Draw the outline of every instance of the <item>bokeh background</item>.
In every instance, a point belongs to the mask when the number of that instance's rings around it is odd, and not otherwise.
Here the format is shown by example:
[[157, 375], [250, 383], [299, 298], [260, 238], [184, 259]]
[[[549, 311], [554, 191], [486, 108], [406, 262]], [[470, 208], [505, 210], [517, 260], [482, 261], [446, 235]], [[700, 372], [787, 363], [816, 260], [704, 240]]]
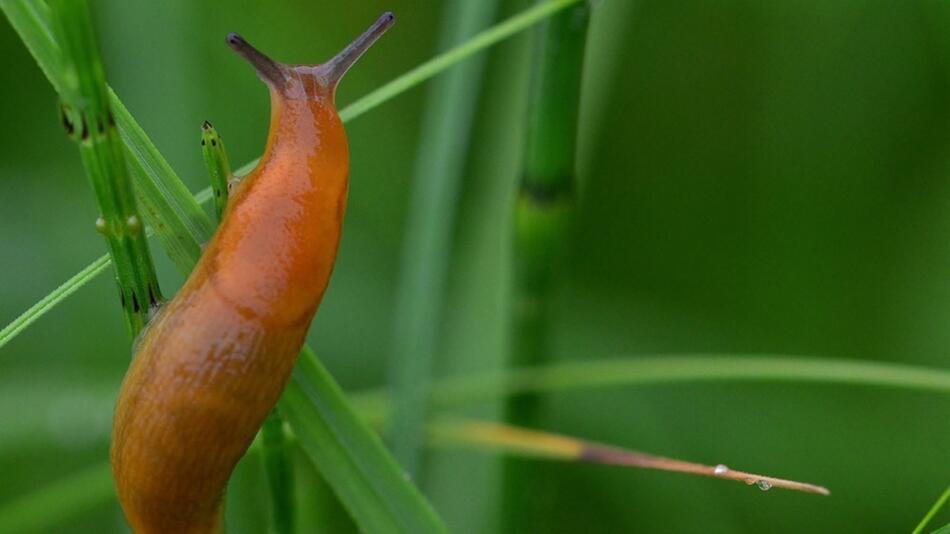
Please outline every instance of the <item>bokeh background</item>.
[[[950, 1], [804, 0], [596, 0], [588, 54], [579, 156], [582, 182], [577, 227], [556, 299], [556, 359], [578, 360], [674, 353], [779, 353], [909, 363], [948, 368], [950, 350]], [[721, 384], [615, 388], [550, 396], [542, 427], [635, 449], [823, 483], [833, 489], [830, 497], [759, 491], [736, 484], [672, 474], [567, 464], [544, 464], [556, 493], [548, 524], [562, 532], [908, 532], [950, 480], [950, 399], [940, 395], [852, 386]], [[278, 59], [302, 63], [327, 58], [385, 9], [396, 11], [400, 24], [347, 76], [338, 100], [344, 105], [435, 54], [441, 4], [435, 0], [185, 1], [97, 0], [92, 3], [110, 83], [191, 189], [206, 187], [198, 141], [202, 120], [214, 122], [237, 166], [260, 154], [269, 114], [266, 92], [247, 66], [224, 46], [223, 35], [236, 30]], [[0, 351], [0, 503], [106, 459], [113, 396], [128, 361], [128, 345], [111, 278], [102, 275]], [[5, 19], [0, 22], [0, 118], [0, 322], [5, 323], [106, 250], [92, 226], [97, 213], [74, 147], [59, 128], [55, 94]], [[309, 339], [344, 387], [354, 390], [384, 385], [392, 340], [393, 308], [407, 200], [426, 89], [405, 94], [351, 123], [352, 185], [340, 262]], [[479, 105], [455, 235], [438, 362], [439, 375], [491, 369], [501, 364], [504, 350], [511, 207], [518, 166], [532, 40], [523, 35], [490, 50]], [[493, 532], [498, 505], [498, 460], [484, 451], [438, 450], [429, 455], [422, 486], [455, 532]], [[56, 532], [122, 531], [119, 508], [111, 502], [70, 521]], [[155, 246], [166, 295], [183, 281]], [[503, 0], [500, 17], [526, 7], [526, 0]]]

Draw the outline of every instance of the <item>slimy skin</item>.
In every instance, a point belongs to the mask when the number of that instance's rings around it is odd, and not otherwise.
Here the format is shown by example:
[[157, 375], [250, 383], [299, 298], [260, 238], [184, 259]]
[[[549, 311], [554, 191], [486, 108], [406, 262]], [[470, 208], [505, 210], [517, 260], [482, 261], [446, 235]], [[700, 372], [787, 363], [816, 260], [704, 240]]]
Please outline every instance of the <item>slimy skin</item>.
[[133, 361], [121, 387], [115, 411], [111, 457], [118, 498], [135, 533], [212, 533], [221, 531], [222, 498], [229, 476], [282, 392], [331, 275], [339, 243], [347, 197], [349, 165], [347, 139], [333, 102], [337, 83], [349, 67], [391, 26], [395, 18], [387, 12], [363, 35], [331, 61], [320, 66], [285, 66], [270, 60], [233, 33], [227, 43], [250, 62], [271, 90], [272, 116], [266, 148], [258, 166], [235, 188], [220, 226], [182, 289], [142, 333]]

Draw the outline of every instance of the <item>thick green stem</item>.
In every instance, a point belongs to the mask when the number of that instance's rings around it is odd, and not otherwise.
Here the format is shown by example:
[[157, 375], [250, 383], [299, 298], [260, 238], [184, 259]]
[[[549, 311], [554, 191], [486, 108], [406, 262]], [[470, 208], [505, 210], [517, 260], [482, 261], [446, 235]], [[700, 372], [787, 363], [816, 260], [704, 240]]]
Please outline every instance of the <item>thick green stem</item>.
[[293, 497], [293, 474], [290, 455], [290, 445], [285, 435], [283, 420], [276, 409], [270, 413], [261, 430], [263, 459], [271, 495], [272, 515], [272, 531], [276, 534], [290, 534], [295, 532], [295, 517]]
[[[584, 2], [549, 19], [539, 30], [536, 70], [532, 84], [523, 173], [514, 213], [514, 277], [510, 365], [520, 367], [540, 364], [550, 359], [550, 294], [556, 278], [561, 250], [569, 229], [573, 212], [575, 181], [575, 162], [581, 79], [590, 7]], [[544, 497], [551, 486], [542, 481], [542, 474], [525, 460], [512, 459], [505, 462], [503, 481], [503, 529], [508, 532], [521, 532], [544, 527], [536, 522], [549, 514], [543, 510], [549, 504]], [[512, 424], [529, 427], [536, 424], [540, 406], [540, 396], [524, 395], [510, 399], [505, 406], [506, 420]]]
[[110, 104], [102, 65], [96, 45], [90, 14], [84, 0], [54, 0], [51, 4], [54, 28], [62, 48], [62, 64], [61, 108], [63, 125], [69, 135], [78, 143], [82, 161], [93, 189], [101, 215], [96, 222], [96, 229], [105, 236], [114, 265], [127, 325], [133, 337], [145, 326], [151, 311], [162, 300], [141, 217], [138, 213], [114, 116]]
[[[396, 309], [396, 324], [391, 371], [395, 392], [395, 409], [391, 432], [394, 454], [411, 476], [418, 475], [426, 414], [426, 390], [429, 382], [441, 324], [440, 318], [458, 195], [483, 68], [483, 58], [458, 66], [433, 83], [424, 117], [412, 188]], [[445, 50], [475, 34], [489, 24], [494, 16], [496, 0], [454, 0], [447, 3], [443, 16], [440, 45]]]
[[204, 162], [210, 179], [216, 214], [220, 222], [228, 200], [229, 183], [232, 178], [231, 169], [223, 141], [211, 122], [205, 121], [202, 127], [201, 143]]

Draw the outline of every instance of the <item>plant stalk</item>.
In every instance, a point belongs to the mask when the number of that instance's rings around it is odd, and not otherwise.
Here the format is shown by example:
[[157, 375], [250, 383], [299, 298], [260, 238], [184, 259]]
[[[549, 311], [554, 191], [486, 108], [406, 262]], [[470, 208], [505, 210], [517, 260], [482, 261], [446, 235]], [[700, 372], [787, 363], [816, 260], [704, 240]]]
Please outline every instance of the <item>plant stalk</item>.
[[213, 194], [215, 211], [218, 221], [221, 221], [228, 200], [229, 190], [229, 183], [232, 178], [231, 169], [223, 141], [211, 122], [205, 121], [202, 127], [201, 142], [203, 159], [210, 179]]
[[[577, 138], [582, 72], [590, 9], [588, 3], [582, 3], [550, 18], [537, 31], [536, 69], [532, 81], [522, 178], [515, 205], [514, 222], [513, 287], [511, 317], [511, 349], [509, 365], [515, 367], [539, 365], [551, 359], [551, 292], [557, 278], [562, 250], [570, 229], [574, 208]], [[545, 516], [552, 486], [543, 482], [543, 474], [532, 464], [519, 459], [509, 459], [504, 464], [502, 483], [502, 529], [507, 532], [521, 532], [544, 527], [540, 522]], [[510, 398], [505, 406], [505, 420], [512, 425], [529, 427], [536, 425], [541, 406], [541, 397], [537, 395], [522, 395]]]
[[81, 158], [95, 195], [100, 213], [95, 228], [105, 236], [114, 267], [127, 327], [131, 336], [136, 336], [149, 320], [150, 314], [159, 304], [161, 297], [157, 278], [146, 238], [144, 224], [138, 212], [105, 82], [104, 71], [95, 40], [90, 13], [84, 0], [54, 0], [51, 4], [54, 29], [62, 48], [62, 63], [61, 111], [63, 125], [70, 137], [78, 143]]

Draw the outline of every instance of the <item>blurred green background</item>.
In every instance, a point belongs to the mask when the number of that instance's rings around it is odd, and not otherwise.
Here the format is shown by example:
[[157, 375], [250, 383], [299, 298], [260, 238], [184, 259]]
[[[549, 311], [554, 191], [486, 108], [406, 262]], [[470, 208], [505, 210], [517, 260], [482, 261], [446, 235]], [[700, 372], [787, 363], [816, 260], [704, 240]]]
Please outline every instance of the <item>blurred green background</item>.
[[[581, 124], [579, 222], [557, 298], [557, 359], [574, 360], [685, 352], [801, 354], [949, 367], [950, 336], [950, 1], [803, 1], [597, 0], [593, 16]], [[830, 498], [776, 491], [765, 494], [737, 484], [665, 473], [546, 463], [555, 494], [550, 521], [562, 532], [908, 532], [950, 480], [950, 399], [933, 394], [845, 386], [724, 384], [670, 385], [577, 392], [550, 397], [543, 428], [650, 452], [822, 483], [833, 490]], [[95, 0], [93, 6], [109, 79], [118, 94], [193, 191], [207, 186], [198, 143], [202, 120], [211, 120], [225, 139], [233, 164], [240, 165], [261, 153], [269, 114], [266, 91], [246, 65], [223, 45], [224, 34], [236, 30], [280, 61], [313, 62], [330, 56], [386, 8], [398, 13], [399, 25], [348, 76], [337, 99], [344, 105], [433, 55], [442, 2], [431, 0], [162, 2]], [[113, 395], [128, 362], [128, 345], [111, 277], [103, 275], [22, 334], [0, 352], [0, 503], [106, 458]], [[0, 87], [0, 267], [0, 321], [4, 324], [106, 250], [92, 226], [97, 213], [74, 147], [60, 129], [54, 92], [6, 21], [1, 21], [0, 42], [4, 83]], [[353, 175], [346, 229], [335, 274], [309, 339], [343, 386], [355, 390], [385, 383], [402, 231], [426, 90], [416, 89], [349, 124]], [[456, 232], [438, 367], [439, 375], [493, 369], [503, 361], [511, 205], [517, 174], [532, 40], [524, 35], [491, 50], [479, 106]], [[497, 508], [498, 458], [483, 452], [438, 450], [429, 455], [423, 488], [455, 532], [493, 532]], [[123, 528], [117, 506], [109, 503], [55, 531], [100, 532]], [[183, 281], [157, 251], [166, 295]], [[528, 5], [524, 0], [502, 0], [502, 17]], [[474, 413], [493, 414], [497, 406], [479, 406]], [[945, 510], [934, 527], [950, 520]]]

